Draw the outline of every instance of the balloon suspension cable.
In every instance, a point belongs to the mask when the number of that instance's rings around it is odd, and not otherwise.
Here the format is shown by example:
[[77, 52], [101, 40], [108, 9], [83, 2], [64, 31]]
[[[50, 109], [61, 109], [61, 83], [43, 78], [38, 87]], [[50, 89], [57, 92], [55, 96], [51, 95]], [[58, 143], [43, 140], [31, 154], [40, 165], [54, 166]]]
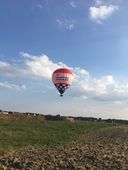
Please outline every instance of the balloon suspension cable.
[[60, 97], [63, 97], [63, 94], [60, 94]]

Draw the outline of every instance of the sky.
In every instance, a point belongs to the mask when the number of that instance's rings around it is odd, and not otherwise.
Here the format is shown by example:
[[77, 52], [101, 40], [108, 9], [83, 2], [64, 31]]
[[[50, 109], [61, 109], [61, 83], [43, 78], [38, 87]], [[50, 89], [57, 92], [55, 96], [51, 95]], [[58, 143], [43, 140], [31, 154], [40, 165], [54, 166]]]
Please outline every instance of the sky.
[[[46, 114], [72, 116], [80, 116], [102, 118], [128, 119], [128, 34], [128, 1], [124, 0], [39, 0], [5, 0], [0, 2], [0, 109], [8, 111], [30, 112], [34, 112], [42, 114]], [[71, 87], [65, 92], [64, 97], [59, 97], [59, 93], [52, 83], [51, 77], [54, 70], [63, 67], [70, 69], [74, 74], [74, 80]]]

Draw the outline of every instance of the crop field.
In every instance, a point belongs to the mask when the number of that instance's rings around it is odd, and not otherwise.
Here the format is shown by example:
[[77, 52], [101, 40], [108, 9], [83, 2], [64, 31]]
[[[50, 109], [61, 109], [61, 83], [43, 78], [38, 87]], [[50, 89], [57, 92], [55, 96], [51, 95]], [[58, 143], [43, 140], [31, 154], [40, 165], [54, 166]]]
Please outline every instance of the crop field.
[[19, 120], [0, 120], [0, 169], [7, 170], [17, 169], [18, 170], [32, 170], [30, 169], [37, 170], [43, 169], [50, 170], [54, 170], [58, 169], [63, 170], [78, 170], [95, 169], [99, 170], [106, 169], [128, 169], [128, 127], [123, 125], [119, 125], [115, 126], [111, 123], [97, 122], [77, 121], [73, 123], [64, 121], [47, 121], [33, 120], [29, 121]]
[[63, 121], [42, 121], [34, 120], [30, 121], [18, 120], [7, 120], [5, 121], [0, 121], [0, 150], [8, 150], [23, 147], [30, 146], [34, 146], [51, 145], [65, 143], [69, 142], [77, 137], [82, 134], [95, 131], [97, 129], [112, 126], [112, 124], [93, 122], [78, 121], [74, 123]]

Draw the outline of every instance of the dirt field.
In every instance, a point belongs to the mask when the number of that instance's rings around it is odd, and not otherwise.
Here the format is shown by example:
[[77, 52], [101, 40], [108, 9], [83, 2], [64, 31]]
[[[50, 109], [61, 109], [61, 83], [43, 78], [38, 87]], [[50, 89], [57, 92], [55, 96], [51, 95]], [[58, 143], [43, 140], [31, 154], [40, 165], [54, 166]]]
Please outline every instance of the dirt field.
[[112, 127], [114, 128], [108, 128], [99, 130], [94, 134], [86, 136], [82, 136], [78, 139], [70, 144], [64, 145], [57, 145], [49, 147], [45, 146], [37, 149], [33, 148], [27, 148], [23, 150], [13, 151], [9, 153], [4, 154], [0, 156], [0, 169], [3, 170], [59, 170], [87, 170], [85, 169], [92, 170], [128, 170], [128, 128]]

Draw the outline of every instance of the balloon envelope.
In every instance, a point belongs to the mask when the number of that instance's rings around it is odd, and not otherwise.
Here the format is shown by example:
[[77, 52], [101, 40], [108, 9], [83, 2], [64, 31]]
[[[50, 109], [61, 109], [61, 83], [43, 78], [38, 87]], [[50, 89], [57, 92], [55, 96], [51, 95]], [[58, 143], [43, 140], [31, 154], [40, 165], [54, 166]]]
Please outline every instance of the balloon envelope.
[[60, 96], [63, 96], [63, 94], [67, 88], [69, 88], [71, 86], [73, 78], [73, 73], [68, 69], [64, 68], [60, 68], [60, 69], [55, 70], [52, 75], [52, 80], [54, 84], [60, 93]]

